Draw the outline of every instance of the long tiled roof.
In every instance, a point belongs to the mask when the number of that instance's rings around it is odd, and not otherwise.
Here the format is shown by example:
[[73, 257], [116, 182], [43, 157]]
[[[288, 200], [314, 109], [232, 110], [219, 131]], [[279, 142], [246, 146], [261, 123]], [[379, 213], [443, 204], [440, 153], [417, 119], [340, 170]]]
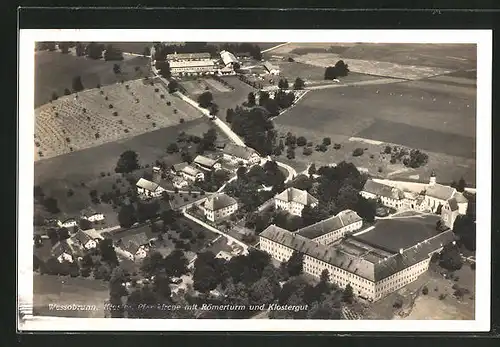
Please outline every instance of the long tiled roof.
[[60, 242], [53, 247], [51, 253], [56, 257], [58, 257], [64, 253], [66, 253], [72, 255], [73, 253], [72, 249], [66, 241], [61, 241], [63, 242]]
[[398, 200], [406, 198], [403, 191], [397, 188], [391, 186], [376, 182], [370, 179], [368, 179], [363, 187], [363, 191], [369, 193], [379, 196], [385, 197]]
[[288, 202], [295, 202], [304, 205], [310, 205], [318, 202], [318, 200], [305, 190], [301, 190], [293, 187], [290, 187], [276, 196], [275, 199], [276, 199]]
[[369, 257], [369, 246], [365, 253], [351, 254], [341, 247], [330, 246], [326, 246], [306, 238], [296, 233], [292, 233], [275, 225], [271, 225], [260, 234], [260, 237], [265, 238], [283, 245], [294, 250], [319, 260], [323, 261], [336, 267], [372, 281], [379, 281], [426, 259], [430, 253], [435, 251], [446, 244], [454, 240], [454, 234], [450, 230], [446, 231], [405, 250], [401, 253], [395, 253], [385, 258], [373, 257]]
[[321, 236], [342, 228], [362, 220], [357, 213], [351, 210], [346, 210], [340, 212], [336, 215], [306, 227], [302, 228], [297, 231], [298, 234], [305, 237], [309, 239], [314, 239]]
[[431, 197], [433, 197], [442, 200], [447, 200], [451, 198], [454, 194], [456, 192], [455, 188], [449, 187], [451, 186], [445, 186], [437, 183], [432, 185], [428, 185], [426, 189], [425, 190], [425, 194]]
[[174, 54], [167, 54], [167, 60], [182, 60], [187, 59], [185, 60], [194, 59], [210, 59], [211, 56], [210, 53], [178, 53]]
[[248, 160], [252, 157], [252, 155], [256, 154], [256, 152], [246, 147], [240, 146], [230, 143], [225, 146], [225, 147], [223, 151], [225, 153], [235, 157], [243, 159]]
[[192, 166], [188, 165], [182, 169], [182, 172], [190, 176], [194, 176], [193, 177], [202, 172], [196, 168], [195, 168]]
[[84, 245], [89, 241], [93, 240], [92, 239], [88, 234], [81, 230], [80, 230], [75, 234], [74, 238], [79, 241]]
[[173, 166], [174, 171], [178, 172], [183, 170], [187, 165], [188, 167], [188, 164], [184, 162], [179, 163], [175, 164]]
[[262, 64], [268, 71], [270, 71], [274, 69], [279, 70], [279, 67], [276, 66], [267, 61]]
[[171, 61], [169, 64], [171, 69], [189, 67], [214, 67], [215, 65], [214, 61], [208, 60], [202, 60], [198, 61], [194, 60], [195, 61]]
[[201, 155], [197, 155], [193, 162], [204, 167], [211, 168], [217, 163], [217, 161], [213, 159]]
[[158, 187], [159, 185], [156, 183], [150, 181], [143, 178], [140, 178], [136, 184], [137, 187], [145, 189], [151, 191], [155, 191]]
[[210, 197], [205, 200], [204, 205], [205, 209], [211, 210], [215, 211], [232, 205], [238, 203], [235, 199], [231, 197], [226, 194], [217, 194], [215, 195]]
[[237, 63], [238, 61], [238, 60], [231, 52], [225, 51], [221, 51], [220, 54], [221, 58], [223, 61], [225, 65], [232, 63]]
[[458, 192], [458, 191], [454, 193], [453, 197], [457, 202], [458, 203], [468, 203], [468, 199], [460, 192]]

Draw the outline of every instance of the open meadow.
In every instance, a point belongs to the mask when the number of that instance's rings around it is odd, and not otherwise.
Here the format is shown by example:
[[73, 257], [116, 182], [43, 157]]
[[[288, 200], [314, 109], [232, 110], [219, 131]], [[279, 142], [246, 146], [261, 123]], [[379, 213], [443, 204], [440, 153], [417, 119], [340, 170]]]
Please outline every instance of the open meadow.
[[[336, 163], [342, 160], [349, 161], [375, 175], [384, 176], [396, 173], [393, 178], [413, 178], [426, 180], [432, 168], [439, 172], [440, 179], [450, 182], [464, 176], [468, 182], [475, 182], [476, 130], [476, 117], [475, 86], [472, 79], [451, 76], [446, 79], [430, 81], [424, 80], [375, 85], [352, 86], [310, 91], [298, 104], [278, 117], [274, 120], [276, 127], [281, 134], [291, 132], [297, 136], [302, 136], [318, 145], [326, 137], [330, 137], [332, 142], [341, 144], [343, 149], [335, 150], [330, 146], [326, 153], [316, 152], [309, 156], [304, 156], [300, 148], [296, 150], [296, 158], [287, 162], [299, 170], [303, 170], [311, 162], [326, 164]], [[386, 144], [403, 146], [422, 150], [429, 155], [429, 163], [425, 167], [417, 169], [409, 169], [400, 164], [389, 164], [390, 156], [381, 155]], [[366, 149], [364, 155], [357, 157], [352, 157], [352, 151], [357, 147]]]
[[[74, 77], [80, 76], [84, 89], [96, 88], [98, 84], [103, 86], [117, 83], [123, 80], [126, 81], [150, 76], [149, 58], [130, 56], [124, 55], [124, 60], [120, 61], [113, 61], [95, 60], [84, 57], [80, 57], [76, 56], [72, 53], [64, 54], [58, 51], [51, 52], [47, 51], [37, 51], [35, 55], [35, 108], [49, 102], [52, 98], [52, 94], [55, 93], [59, 96], [63, 96], [66, 88], [72, 91], [72, 82]], [[113, 70], [114, 64], [119, 64], [121, 72], [116, 74]]]
[[152, 131], [161, 128], [175, 125], [201, 117], [201, 113], [193, 107], [169, 93], [161, 83], [155, 83], [151, 80], [138, 79], [83, 91], [79, 93], [62, 97], [35, 110], [35, 160], [48, 158], [76, 151]]

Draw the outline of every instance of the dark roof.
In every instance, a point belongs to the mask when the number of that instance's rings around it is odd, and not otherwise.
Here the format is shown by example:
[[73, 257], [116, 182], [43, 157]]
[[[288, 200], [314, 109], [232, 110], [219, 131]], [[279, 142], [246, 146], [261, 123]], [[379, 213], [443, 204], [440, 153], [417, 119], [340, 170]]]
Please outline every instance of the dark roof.
[[217, 162], [216, 160], [206, 157], [202, 155], [198, 155], [194, 160], [194, 163], [207, 168], [212, 168]]
[[432, 185], [428, 185], [426, 189], [425, 190], [425, 195], [436, 198], [442, 200], [447, 200], [451, 198], [454, 194], [456, 191], [455, 189], [449, 186], [445, 186], [437, 183]]
[[120, 247], [132, 254], [134, 254], [139, 250], [140, 246], [136, 243], [132, 241], [125, 243]]
[[217, 194], [215, 195], [207, 198], [204, 203], [204, 207], [207, 209], [212, 210], [218, 210], [232, 205], [237, 203], [237, 201], [233, 198], [225, 194]]
[[63, 242], [58, 242], [52, 249], [52, 254], [56, 257], [58, 257], [64, 253], [66, 253], [72, 255], [73, 253], [72, 249], [66, 241], [61, 241]]
[[459, 210], [458, 209], [458, 204], [456, 199], [454, 198], [452, 198], [447, 201], [450, 207], [450, 210], [453, 211]]
[[356, 212], [350, 210], [346, 210], [341, 212], [334, 216], [298, 230], [297, 233], [309, 239], [314, 239], [323, 235], [324, 235], [348, 225], [352, 224], [361, 220], [361, 219]]
[[274, 69], [279, 70], [279, 67], [274, 65], [269, 62], [268, 63], [267, 61], [262, 64], [268, 71], [270, 71]]
[[468, 199], [462, 193], [457, 191], [453, 196], [457, 203], [468, 203]]
[[427, 219], [413, 218], [389, 219], [380, 220], [375, 224], [374, 228], [369, 231], [358, 234], [354, 234], [350, 237], [380, 249], [396, 253], [401, 249], [406, 249], [414, 245], [438, 234], [435, 224], [439, 217], [433, 216]]
[[363, 191], [376, 195], [398, 200], [400, 199], [404, 199], [404, 192], [401, 190], [391, 186], [376, 182], [370, 179], [368, 179], [363, 187]]
[[210, 59], [211, 56], [210, 53], [176, 53], [172, 54], [167, 54], [167, 60], [173, 60], [192, 59]]
[[[296, 233], [292, 233], [275, 225], [269, 225], [259, 236], [279, 243], [294, 250], [330, 264], [336, 267], [357, 275], [371, 281], [379, 281], [428, 258], [430, 254], [455, 239], [453, 232], [449, 230], [441, 233], [423, 242], [408, 249], [404, 250], [402, 254], [398, 253], [389, 254], [383, 251], [377, 252], [377, 250], [369, 246], [365, 248], [362, 243], [358, 243], [358, 253], [352, 247], [345, 243], [338, 246], [326, 246], [306, 238]], [[386, 254], [385, 258], [380, 256], [380, 254]], [[371, 255], [372, 251], [376, 255]]]
[[80, 242], [84, 245], [89, 241], [93, 240], [92, 239], [88, 234], [81, 230], [79, 230], [74, 236], [74, 238]]
[[276, 199], [288, 202], [295, 202], [304, 205], [310, 205], [318, 202], [318, 200], [305, 190], [301, 190], [293, 187], [290, 187], [285, 190], [279, 194], [275, 196], [275, 200]]

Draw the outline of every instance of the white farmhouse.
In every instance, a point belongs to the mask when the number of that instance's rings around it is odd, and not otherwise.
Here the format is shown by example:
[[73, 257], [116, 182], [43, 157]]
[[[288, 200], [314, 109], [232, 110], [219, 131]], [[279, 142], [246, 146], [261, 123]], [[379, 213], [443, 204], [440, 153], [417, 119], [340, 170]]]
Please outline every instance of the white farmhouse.
[[296, 188], [291, 187], [287, 189], [274, 197], [276, 209], [284, 210], [293, 215], [302, 216], [302, 211], [305, 206], [315, 207], [318, 203], [318, 200], [305, 190], [301, 190]]
[[234, 163], [238, 163], [240, 162], [246, 165], [252, 165], [260, 163], [261, 159], [258, 153], [251, 149], [247, 147], [240, 146], [232, 144], [227, 144], [223, 150], [223, 157], [224, 159]]
[[71, 238], [78, 244], [82, 247], [88, 250], [92, 249], [97, 247], [97, 242], [93, 239], [85, 232], [81, 230], [80, 230]]
[[89, 207], [89, 208], [86, 209], [82, 211], [81, 216], [82, 219], [85, 219], [89, 221], [90, 222], [98, 222], [104, 220], [105, 218], [104, 214], [100, 213]]
[[231, 215], [238, 210], [238, 205], [237, 201], [233, 198], [225, 194], [217, 194], [207, 198], [201, 206], [201, 207], [204, 212], [205, 216], [209, 221], [216, 222]]
[[274, 65], [269, 62], [265, 62], [262, 64], [265, 69], [266, 69], [269, 74], [274, 75], [279, 75], [280, 73], [279, 67], [278, 67]]
[[203, 172], [194, 167], [190, 165], [188, 165], [182, 169], [180, 173], [183, 178], [185, 179], [193, 182], [198, 181], [203, 181], [205, 177]]
[[165, 190], [158, 184], [150, 181], [143, 178], [140, 178], [136, 184], [137, 191], [139, 195], [147, 198], [160, 197]]
[[213, 171], [221, 169], [221, 164], [216, 160], [207, 157], [202, 155], [197, 155], [193, 162], [193, 163], [199, 168], [206, 171]]

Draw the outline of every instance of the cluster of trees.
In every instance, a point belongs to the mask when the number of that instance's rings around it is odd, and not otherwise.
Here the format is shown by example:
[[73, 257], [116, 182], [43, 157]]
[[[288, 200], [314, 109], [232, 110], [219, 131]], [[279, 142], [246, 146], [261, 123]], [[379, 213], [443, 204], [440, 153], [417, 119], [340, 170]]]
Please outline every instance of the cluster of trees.
[[455, 244], [451, 243], [444, 246], [443, 249], [439, 255], [439, 265], [443, 268], [450, 271], [455, 271], [460, 269], [463, 265], [463, 261], [460, 252], [459, 247]]
[[115, 47], [110, 44], [108, 44], [105, 49], [104, 54], [104, 60], [107, 61], [119, 61], [124, 59], [123, 56], [123, 54], [121, 50]]
[[453, 227], [453, 231], [459, 238], [459, 244], [463, 245], [467, 249], [471, 251], [475, 251], [476, 247], [476, 196], [472, 194], [468, 194], [467, 197], [468, 201], [468, 205], [467, 210], [465, 215], [461, 215], [457, 217], [454, 223]]
[[336, 66], [330, 66], [325, 69], [324, 79], [327, 80], [331, 80], [336, 79], [339, 77], [344, 77], [348, 75], [349, 71], [348, 66], [343, 60], [339, 60], [335, 65]]
[[138, 160], [138, 155], [135, 151], [129, 150], [127, 150], [121, 154], [117, 162], [117, 164], [115, 168], [115, 172], [118, 173], [129, 173], [140, 168], [140, 166]]
[[56, 49], [56, 42], [36, 42], [35, 46], [35, 50], [38, 51], [55, 51]]
[[221, 170], [216, 170], [212, 172], [205, 172], [205, 181], [198, 181], [194, 184], [204, 191], [211, 192], [216, 192], [224, 183], [228, 181], [230, 177], [230, 173], [223, 169], [219, 169]]
[[417, 168], [426, 165], [428, 161], [428, 155], [425, 153], [417, 149], [413, 149], [409, 150], [403, 147], [391, 146], [386, 146], [382, 154], [391, 154], [390, 164], [394, 164], [398, 162], [402, 162], [405, 166], [413, 168]]
[[267, 155], [271, 154], [276, 140], [276, 132], [274, 129], [274, 125], [267, 115], [266, 111], [260, 108], [244, 109], [240, 107], [236, 107], [234, 111], [230, 111], [231, 116], [225, 118], [230, 120], [231, 128], [235, 133], [242, 137], [247, 145], [253, 148], [262, 155]]
[[268, 112], [270, 117], [274, 117], [278, 115], [280, 111], [287, 108], [291, 106], [295, 100], [295, 94], [292, 92], [287, 92], [281, 88], [274, 94], [274, 98], [270, 98], [269, 92], [265, 91], [259, 91], [259, 106], [264, 107]]
[[[196, 152], [198, 154], [202, 154], [206, 151], [211, 151], [215, 150], [215, 146], [217, 139], [217, 133], [215, 129], [216, 128], [211, 128], [205, 132], [200, 140], [197, 145]], [[192, 142], [196, 142], [198, 140], [196, 140]]]
[[[162, 61], [158, 60], [155, 62], [155, 66], [158, 70], [159, 74], [163, 77], [167, 79], [170, 79], [171, 77], [171, 70], [170, 65], [168, 61]], [[170, 83], [169, 85], [169, 92], [171, 92]], [[177, 87], [175, 88], [178, 88], [178, 84]]]
[[55, 197], [47, 197], [41, 186], [37, 185], [34, 188], [34, 194], [35, 202], [41, 204], [49, 213], [56, 214], [60, 212], [60, 210], [58, 206], [58, 201]]
[[324, 166], [319, 168], [316, 173], [319, 177], [313, 180], [313, 184], [309, 192], [314, 196], [319, 199], [320, 203], [315, 208], [305, 207], [302, 212], [302, 216], [304, 225], [309, 225], [335, 214], [346, 209], [350, 209], [355, 211], [364, 219], [368, 221], [373, 221], [375, 216], [376, 206], [376, 201], [363, 198], [359, 194], [367, 178], [359, 172], [355, 166], [351, 163], [342, 162], [334, 167]]
[[138, 201], [135, 207], [133, 203], [127, 204], [123, 204], [118, 214], [118, 220], [121, 227], [128, 228], [135, 224], [137, 222], [144, 222], [152, 219], [159, 216], [160, 208], [158, 201], [146, 202]]
[[464, 178], [462, 176], [458, 182], [452, 181], [454, 182], [451, 182], [450, 186], [454, 188], [459, 192], [464, 192], [466, 187], [466, 182]]
[[260, 47], [258, 45], [254, 45], [250, 43], [224, 43], [220, 48], [221, 50], [225, 50], [233, 53], [237, 55], [239, 53], [249, 53], [252, 57], [253, 58], [260, 61], [262, 59], [262, 55]]
[[205, 108], [209, 110], [211, 115], [217, 115], [217, 114], [219, 110], [218, 105], [214, 103], [214, 101], [213, 96], [211, 92], [206, 91], [199, 95], [198, 100], [197, 100], [200, 107]]
[[270, 208], [258, 213], [253, 212], [248, 214], [245, 221], [245, 227], [254, 229], [256, 234], [259, 234], [269, 226], [269, 225], [274, 224], [278, 226], [287, 230], [294, 231], [303, 227], [304, 226], [302, 218], [298, 216], [289, 214], [288, 212], [274, 209], [275, 208]]
[[105, 45], [94, 42], [91, 42], [85, 46], [85, 54], [88, 58], [96, 60], [101, 59], [103, 56], [103, 52], [105, 49]]

